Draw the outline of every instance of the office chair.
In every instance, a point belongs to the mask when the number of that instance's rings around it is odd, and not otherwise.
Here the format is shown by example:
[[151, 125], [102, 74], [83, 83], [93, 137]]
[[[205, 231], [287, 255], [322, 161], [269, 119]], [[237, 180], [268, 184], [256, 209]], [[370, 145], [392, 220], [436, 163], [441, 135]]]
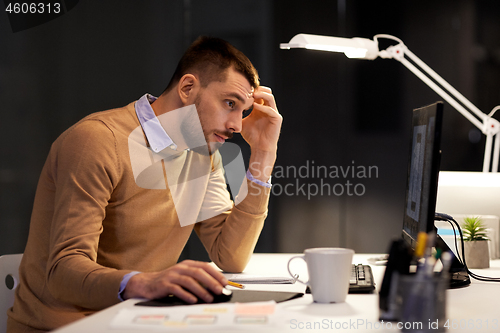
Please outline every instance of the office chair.
[[14, 292], [19, 283], [19, 275], [18, 270], [23, 254], [12, 254], [0, 256], [0, 333], [5, 333], [7, 325], [7, 312], [9, 308], [13, 306], [14, 300]]

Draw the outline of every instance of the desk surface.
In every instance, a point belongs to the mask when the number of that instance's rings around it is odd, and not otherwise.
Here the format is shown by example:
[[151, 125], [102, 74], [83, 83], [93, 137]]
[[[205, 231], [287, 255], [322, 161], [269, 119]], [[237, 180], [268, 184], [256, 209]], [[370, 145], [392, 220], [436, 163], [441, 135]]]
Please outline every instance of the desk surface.
[[[391, 330], [378, 322], [378, 293], [348, 295], [345, 303], [335, 304], [318, 304], [313, 302], [312, 296], [308, 294], [301, 298], [278, 304], [279, 309], [285, 311], [292, 320], [284, 324], [279, 330], [273, 329], [263, 330], [259, 328], [259, 332], [294, 331], [320, 332], [335, 331], [334, 324], [343, 325], [342, 332], [372, 332], [398, 331], [395, 326]], [[491, 283], [472, 280], [472, 284], [465, 288], [453, 290], [447, 290], [447, 317], [456, 328], [449, 331], [468, 332], [500, 332], [500, 311], [498, 310], [500, 301], [500, 283]], [[132, 299], [116, 305], [55, 331], [59, 333], [81, 333], [118, 332], [110, 327], [110, 322], [120, 310], [133, 307], [140, 300]], [[247, 275], [288, 276], [286, 265], [292, 254], [254, 254], [245, 271]], [[246, 284], [248, 290], [266, 290], [304, 292], [305, 286], [299, 283], [285, 285], [268, 285]], [[494, 277], [500, 277], [500, 260], [493, 260], [490, 269], [472, 270], [478, 274]], [[380, 288], [385, 267], [371, 265], [377, 288]], [[368, 259], [378, 256], [374, 254], [356, 254], [352, 263], [361, 263], [368, 264]], [[292, 269], [298, 272], [303, 279], [307, 274], [306, 267], [299, 259]], [[131, 329], [124, 332], [141, 333], [145, 331]], [[314, 327], [315, 322], [317, 330], [308, 327]], [[188, 331], [182, 329], [178, 331]], [[159, 330], [150, 330], [154, 332]]]

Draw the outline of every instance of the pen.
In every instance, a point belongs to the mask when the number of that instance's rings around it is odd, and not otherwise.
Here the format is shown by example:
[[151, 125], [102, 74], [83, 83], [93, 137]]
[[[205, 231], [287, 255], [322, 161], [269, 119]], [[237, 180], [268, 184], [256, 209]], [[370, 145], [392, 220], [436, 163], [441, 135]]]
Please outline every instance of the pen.
[[241, 289], [244, 289], [245, 287], [244, 285], [231, 281], [228, 280], [228, 285]]
[[415, 250], [414, 256], [418, 259], [422, 257], [423, 257], [426, 247], [427, 239], [428, 235], [424, 232], [419, 232], [417, 238], [417, 244]]
[[426, 246], [425, 251], [425, 257], [427, 257], [431, 256], [432, 252], [432, 249], [435, 245], [436, 238], [437, 236], [435, 231], [431, 231], [427, 236]]

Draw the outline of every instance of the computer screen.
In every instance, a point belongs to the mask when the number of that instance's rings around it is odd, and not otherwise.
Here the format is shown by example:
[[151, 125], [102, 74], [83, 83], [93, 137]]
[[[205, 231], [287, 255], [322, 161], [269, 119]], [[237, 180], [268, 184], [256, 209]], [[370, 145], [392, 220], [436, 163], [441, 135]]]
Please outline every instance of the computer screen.
[[443, 102], [438, 102], [433, 104], [413, 111], [411, 141], [408, 168], [408, 172], [402, 236], [414, 249], [418, 233], [422, 231], [427, 232], [434, 230], [434, 220], [440, 160], [440, 146], [443, 111]]
[[[438, 183], [439, 170], [441, 155], [440, 145], [443, 113], [443, 102], [438, 102], [428, 106], [413, 110], [412, 130], [409, 159], [405, 206], [402, 233], [402, 237], [411, 247], [415, 248], [419, 231], [427, 233], [436, 229], [434, 225]], [[464, 265], [453, 255], [453, 259], [450, 269], [450, 283], [449, 287], [454, 288], [462, 287], [471, 283]], [[435, 246], [443, 251], [451, 251], [444, 241], [437, 235]]]

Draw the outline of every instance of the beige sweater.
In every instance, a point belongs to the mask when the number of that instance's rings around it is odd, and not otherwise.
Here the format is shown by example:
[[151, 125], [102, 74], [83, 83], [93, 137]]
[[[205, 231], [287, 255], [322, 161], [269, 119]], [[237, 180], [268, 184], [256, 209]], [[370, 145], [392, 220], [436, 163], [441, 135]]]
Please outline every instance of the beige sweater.
[[[267, 188], [248, 182], [248, 194], [244, 200], [229, 211], [193, 225], [181, 227], [169, 189], [147, 189], [139, 187], [134, 178], [129, 155], [128, 139], [131, 132], [139, 126], [133, 102], [125, 107], [92, 114], [65, 131], [53, 144], [39, 180], [32, 215], [28, 241], [20, 268], [20, 281], [13, 308], [9, 311], [8, 332], [31, 332], [54, 329], [119, 302], [117, 295], [122, 277], [133, 270], [147, 272], [163, 270], [175, 264], [194, 227], [211, 258], [224, 271], [241, 272], [250, 258], [266, 217], [269, 192]], [[183, 167], [189, 170], [189, 166], [196, 161], [196, 153], [188, 152]]]

